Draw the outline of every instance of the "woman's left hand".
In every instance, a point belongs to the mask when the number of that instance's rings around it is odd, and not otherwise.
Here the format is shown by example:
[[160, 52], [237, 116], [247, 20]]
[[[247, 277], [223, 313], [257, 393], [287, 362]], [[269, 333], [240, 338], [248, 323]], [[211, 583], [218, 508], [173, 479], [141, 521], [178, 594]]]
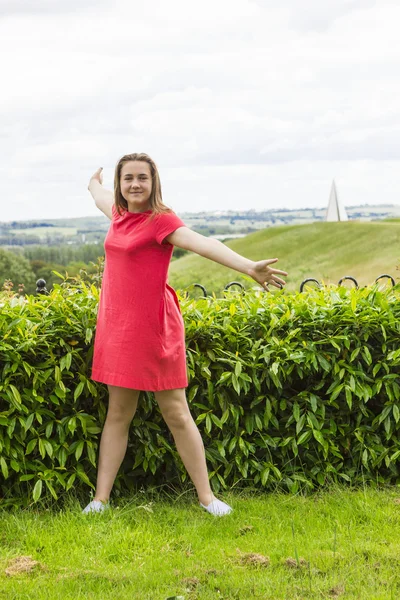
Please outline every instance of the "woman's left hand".
[[287, 276], [289, 274], [284, 271], [272, 268], [269, 266], [279, 261], [275, 257], [274, 259], [270, 259], [254, 262], [252, 267], [248, 270], [248, 274], [258, 283], [260, 284], [262, 288], [268, 290], [268, 283], [278, 288], [282, 289], [286, 283], [279, 275]]

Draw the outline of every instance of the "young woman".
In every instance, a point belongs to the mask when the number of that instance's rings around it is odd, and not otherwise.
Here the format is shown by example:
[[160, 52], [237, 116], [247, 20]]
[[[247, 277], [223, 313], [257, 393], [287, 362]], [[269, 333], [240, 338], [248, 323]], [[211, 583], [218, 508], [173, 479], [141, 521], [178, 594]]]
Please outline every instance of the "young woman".
[[288, 274], [270, 267], [279, 259], [251, 261], [234, 252], [218, 240], [206, 237], [193, 231], [171, 210], [163, 204], [159, 174], [155, 163], [146, 153], [124, 155], [116, 164], [113, 193], [102, 188], [102, 168], [98, 169], [91, 178], [88, 187], [98, 208], [112, 221], [105, 240], [105, 265], [97, 321], [92, 372], [92, 379], [107, 384], [109, 393], [108, 412], [101, 438], [96, 493], [93, 501], [89, 503], [84, 512], [98, 512], [107, 508], [112, 487], [127, 448], [129, 427], [136, 410], [140, 390], [153, 391], [162, 414], [173, 436], [178, 451], [196, 489], [201, 507], [214, 515], [225, 515], [232, 511], [231, 507], [214, 496], [210, 487], [203, 443], [198, 429], [190, 413], [185, 394], [187, 382], [184, 324], [176, 292], [167, 283], [168, 270], [174, 246], [188, 250], [250, 276], [266, 290], [268, 284], [281, 288], [286, 282], [278, 276]]

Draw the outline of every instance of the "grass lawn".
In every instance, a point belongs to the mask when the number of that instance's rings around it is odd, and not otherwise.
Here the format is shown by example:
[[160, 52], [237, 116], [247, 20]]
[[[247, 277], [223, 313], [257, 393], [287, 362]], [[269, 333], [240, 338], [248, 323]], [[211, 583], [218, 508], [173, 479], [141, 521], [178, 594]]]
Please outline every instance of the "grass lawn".
[[[225, 244], [236, 252], [252, 260], [259, 260], [276, 257], [280, 260], [274, 267], [288, 272], [285, 289], [290, 292], [299, 290], [301, 282], [308, 277], [314, 277], [321, 282], [337, 284], [343, 276], [348, 275], [355, 277], [360, 286], [372, 285], [380, 274], [388, 273], [398, 281], [398, 272], [396, 268], [399, 263], [400, 221], [389, 222], [385, 221], [369, 223], [348, 221], [335, 223], [321, 222], [303, 225], [271, 227], [248, 235], [243, 238], [229, 241]], [[226, 284], [231, 281], [239, 281], [247, 287], [257, 285], [253, 280], [247, 281], [240, 273], [193, 253], [189, 254], [171, 262], [169, 273], [169, 283], [176, 289], [184, 289], [192, 283], [197, 282], [205, 286], [209, 295], [213, 290], [218, 297]]]
[[186, 600], [309, 599], [400, 599], [400, 490], [396, 488], [381, 490], [368, 489], [355, 491], [336, 488], [307, 497], [273, 494], [229, 493], [222, 497], [234, 507], [234, 513], [225, 517], [214, 517], [199, 508], [192, 491], [175, 499], [147, 494], [137, 495], [129, 500], [120, 500], [112, 510], [99, 515], [82, 515], [77, 501], [71, 498], [63, 510], [52, 509], [39, 511], [0, 512], [0, 600], [45, 600], [116, 599], [164, 600], [176, 597]]

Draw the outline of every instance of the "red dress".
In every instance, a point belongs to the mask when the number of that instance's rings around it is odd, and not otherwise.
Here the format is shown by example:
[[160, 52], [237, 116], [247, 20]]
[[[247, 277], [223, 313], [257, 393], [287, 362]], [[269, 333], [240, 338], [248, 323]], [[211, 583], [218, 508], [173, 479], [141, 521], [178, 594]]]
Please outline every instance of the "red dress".
[[186, 225], [174, 212], [155, 216], [153, 221], [147, 222], [152, 210], [139, 213], [125, 211], [120, 216], [113, 204], [111, 225], [105, 239], [105, 264], [98, 311], [91, 379], [105, 384], [146, 391], [157, 391], [188, 387], [187, 377], [184, 323], [176, 293], [167, 282], [168, 270], [173, 251], [173, 245], [163, 239], [178, 228]]

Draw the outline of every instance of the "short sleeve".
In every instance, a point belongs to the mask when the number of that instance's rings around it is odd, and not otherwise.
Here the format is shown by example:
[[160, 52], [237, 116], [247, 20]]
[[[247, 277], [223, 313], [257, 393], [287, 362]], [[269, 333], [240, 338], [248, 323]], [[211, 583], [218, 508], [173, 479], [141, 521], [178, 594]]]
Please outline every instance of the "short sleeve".
[[157, 215], [155, 222], [156, 235], [155, 235], [157, 243], [161, 245], [163, 242], [164, 238], [173, 232], [177, 229], [181, 227], [185, 227], [185, 224], [175, 213], [171, 212]]

